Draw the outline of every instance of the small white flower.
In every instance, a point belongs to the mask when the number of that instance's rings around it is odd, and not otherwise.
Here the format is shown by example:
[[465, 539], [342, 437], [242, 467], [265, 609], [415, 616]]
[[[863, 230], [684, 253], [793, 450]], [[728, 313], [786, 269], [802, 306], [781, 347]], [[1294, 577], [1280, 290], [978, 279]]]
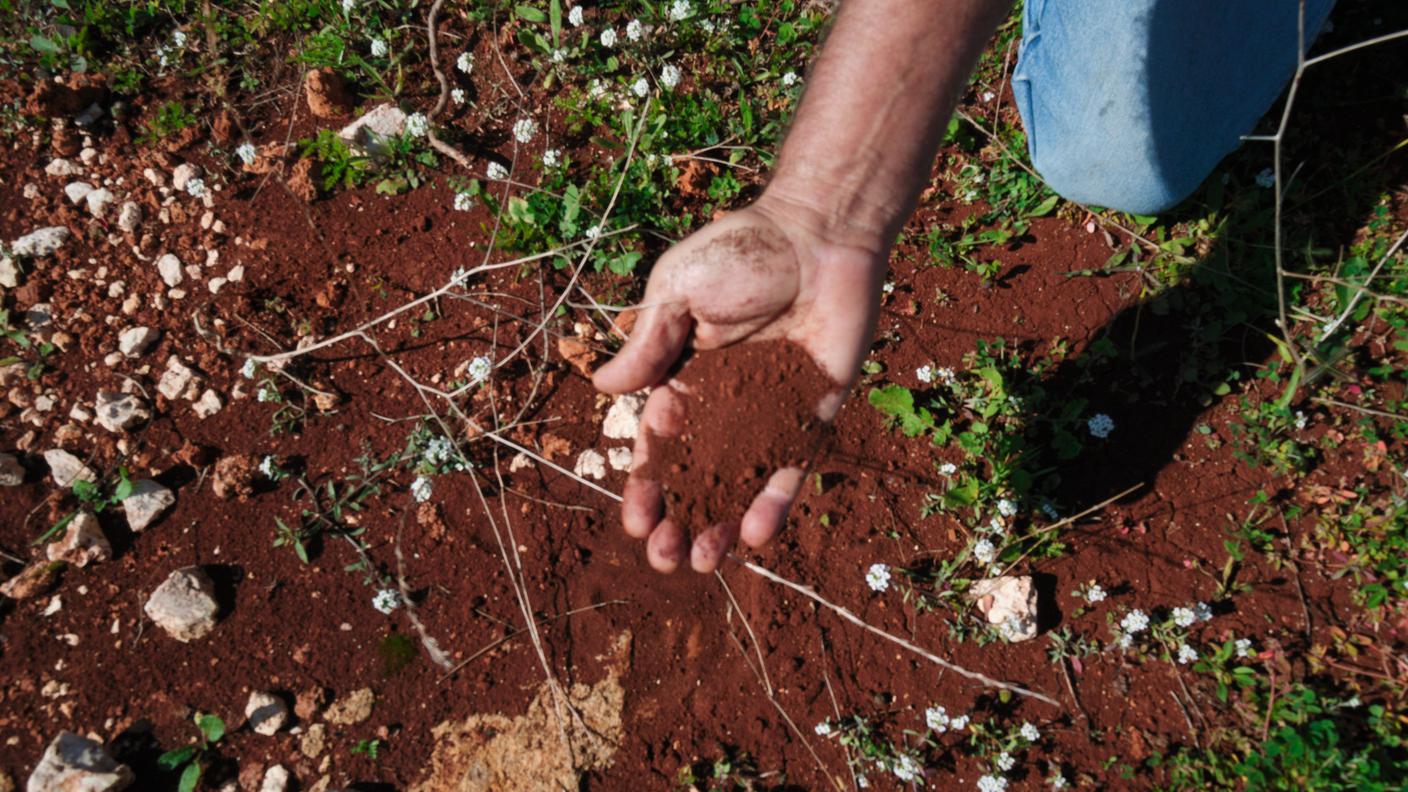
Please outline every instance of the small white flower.
[[1090, 418], [1087, 423], [1088, 430], [1092, 436], [1101, 439], [1107, 438], [1114, 428], [1115, 424], [1112, 418], [1106, 414], [1102, 413], [1098, 413]]
[[687, 0], [674, 0], [670, 9], [669, 16], [672, 21], [680, 21], [685, 19], [693, 14], [692, 4]]
[[545, 168], [557, 168], [561, 163], [561, 150], [553, 148], [544, 150], [542, 157], [542, 163]]
[[1016, 502], [1010, 499], [1004, 498], [998, 501], [997, 506], [998, 513], [1005, 517], [1011, 517], [1017, 514], [1018, 508]]
[[588, 239], [595, 239], [599, 238], [602, 232], [600, 225], [593, 225], [584, 230], [584, 237]]
[[879, 563], [871, 565], [866, 573], [865, 578], [866, 582], [871, 589], [878, 592], [888, 590], [891, 574], [887, 565]]
[[558, 64], [564, 63], [566, 61], [567, 53], [565, 49], [557, 48], [551, 51], [550, 58], [551, 62]]
[[271, 455], [265, 455], [258, 468], [259, 472], [267, 478], [274, 478], [278, 472], [277, 464], [275, 458]]
[[259, 367], [257, 363], [252, 359], [247, 359], [240, 370], [242, 376], [247, 379], [252, 379], [258, 371]]
[[659, 78], [662, 86], [668, 90], [672, 90], [678, 85], [681, 80], [681, 73], [678, 67], [672, 64], [667, 64], [662, 67]]
[[946, 476], [951, 476], [957, 472], [957, 467], [954, 463], [946, 462], [939, 465], [937, 469], [940, 474]]
[[927, 727], [931, 730], [938, 733], [946, 732], [950, 726], [951, 720], [946, 712], [946, 708], [936, 705], [925, 710], [925, 722]]
[[985, 91], [982, 95], [982, 100], [985, 102], [990, 102], [995, 96], [994, 92], [989, 91]]
[[1006, 530], [1005, 526], [999, 517], [992, 517], [984, 530], [988, 533], [999, 535], [1004, 535]]
[[934, 371], [932, 366], [926, 364], [916, 369], [915, 375], [918, 381], [925, 384], [932, 383], [934, 376]]
[[380, 38], [373, 38], [370, 44], [370, 51], [372, 56], [378, 58], [385, 57], [388, 52], [388, 47], [386, 42]]
[[1135, 609], [1126, 614], [1122, 619], [1120, 624], [1124, 631], [1129, 634], [1136, 634], [1143, 631], [1149, 627], [1149, 617], [1141, 610]]
[[649, 91], [649, 84], [645, 77], [641, 77], [634, 82], [631, 87], [632, 92], [641, 98], [646, 97]]
[[955, 731], [960, 731], [966, 728], [971, 717], [967, 715], [961, 715], [950, 719], [950, 728]]
[[538, 130], [538, 125], [536, 121], [530, 118], [525, 117], [517, 120], [513, 126], [513, 134], [516, 140], [520, 143], [528, 143], [534, 138]]
[[1252, 656], [1253, 652], [1252, 647], [1252, 643], [1250, 639], [1243, 638], [1235, 640], [1236, 657], [1243, 658]]
[[253, 144], [246, 141], [238, 146], [235, 151], [237, 157], [246, 165], [252, 164], [256, 158], [256, 150]]
[[372, 602], [374, 608], [380, 612], [388, 615], [401, 605], [401, 597], [399, 592], [394, 589], [381, 589], [374, 596]]
[[1020, 735], [1029, 742], [1037, 742], [1040, 738], [1040, 731], [1035, 725], [1028, 722], [1024, 722], [1020, 729]]
[[919, 762], [909, 755], [900, 755], [892, 769], [897, 778], [905, 782], [915, 782], [921, 780], [923, 773], [923, 769]]
[[463, 88], [456, 88], [452, 89], [450, 95], [453, 102], [457, 105], [461, 105], [465, 103], [466, 99], [466, 94]]
[[632, 19], [627, 25], [625, 30], [627, 38], [633, 42], [638, 41], [643, 37], [644, 28], [639, 19]]
[[1192, 610], [1184, 607], [1177, 607], [1172, 610], [1171, 614], [1175, 624], [1180, 627], [1188, 627], [1195, 623], [1197, 619]]
[[589, 83], [588, 92], [589, 97], [593, 99], [599, 99], [605, 96], [606, 92], [606, 86], [600, 79], [594, 79]]
[[1208, 621], [1212, 619], [1214, 615], [1210, 606], [1203, 602], [1196, 602], [1192, 607], [1192, 611], [1198, 621]]
[[1272, 168], [1266, 168], [1258, 173], [1255, 178], [1255, 181], [1258, 186], [1265, 189], [1269, 189], [1275, 186], [1275, 174]]
[[707, 32], [712, 34], [715, 30], [715, 25], [712, 20], [706, 18], [699, 21], [699, 25]]
[[788, 71], [781, 77], [781, 84], [785, 87], [790, 87], [796, 84], [798, 80], [797, 74], [793, 71]]
[[258, 402], [273, 402], [279, 400], [279, 392], [272, 386], [266, 384], [258, 390], [256, 397]]
[[1011, 770], [1015, 764], [1015, 760], [1009, 753], [1004, 751], [998, 755], [995, 761], [996, 766], [1001, 770], [1005, 772]]
[[1064, 789], [1069, 785], [1064, 776], [1057, 770], [1053, 770], [1052, 775], [1048, 777], [1047, 781], [1050, 787], [1054, 790]]
[[196, 177], [188, 179], [186, 190], [190, 196], [199, 198], [205, 194], [205, 185], [203, 179]]
[[431, 439], [427, 442], [423, 454], [424, 460], [433, 465], [440, 465], [448, 462], [454, 451], [454, 444], [449, 438], [442, 435]]
[[882, 292], [887, 295], [894, 293], [895, 286], [893, 282], [888, 282], [888, 281], [882, 284]]
[[417, 112], [411, 114], [406, 118], [404, 128], [406, 134], [414, 138], [419, 138], [425, 136], [429, 127], [429, 121], [423, 113]]
[[180, 49], [184, 49], [187, 42], [187, 34], [181, 30], [175, 30], [172, 35], [172, 42], [175, 48]]
[[1297, 430], [1304, 430], [1308, 423], [1308, 417], [1301, 411], [1297, 411], [1294, 425]]
[[1041, 509], [1048, 519], [1055, 521], [1059, 519], [1059, 515], [1056, 509], [1052, 503], [1048, 502], [1042, 504]]
[[985, 775], [978, 779], [977, 786], [979, 792], [1004, 792], [1008, 786], [1008, 782], [1003, 776]]
[[820, 736], [829, 736], [832, 732], [832, 727], [828, 721], [824, 721], [817, 723], [814, 729], [815, 733]]
[[467, 51], [460, 54], [456, 62], [456, 66], [458, 70], [465, 74], [471, 74], [474, 64], [474, 55]]
[[957, 377], [954, 369], [947, 367], [940, 367], [935, 370], [935, 375], [938, 380], [945, 384], [951, 384], [956, 382]]
[[993, 543], [987, 539], [980, 539], [974, 544], [973, 551], [974, 557], [981, 563], [985, 564], [992, 563], [996, 557], [996, 549]]
[[469, 364], [467, 371], [469, 377], [472, 384], [477, 384], [488, 378], [492, 370], [492, 362], [488, 356], [480, 356], [473, 359]]
[[416, 502], [426, 502], [430, 498], [433, 488], [433, 484], [430, 479], [424, 476], [418, 476], [412, 483], [410, 487], [410, 491]]
[[1107, 595], [1104, 589], [1099, 584], [1093, 583], [1086, 589], [1084, 596], [1087, 602], [1092, 604], [1100, 602], [1106, 599]]
[[581, 6], [577, 5], [572, 7], [568, 14], [568, 22], [574, 27], [579, 27], [583, 24], [584, 20], [583, 10]]
[[1199, 656], [1196, 650], [1185, 643], [1179, 645], [1178, 654], [1178, 662], [1185, 665], [1190, 662], [1197, 660]]
[[599, 39], [600, 43], [603, 47], [610, 48], [614, 47], [617, 42], [617, 35], [613, 28], [606, 28], [600, 35]]
[[489, 180], [502, 180], [508, 178], [508, 171], [504, 166], [496, 161], [489, 163], [486, 169], [486, 175]]
[[341, 5], [344, 15], [350, 15], [351, 11], [355, 8], [357, 0], [342, 0]]
[[1125, 634], [1120, 637], [1118, 644], [1122, 650], [1128, 650], [1133, 645], [1133, 638], [1130, 634]]
[[857, 775], [856, 778], [857, 787], [862, 789], [869, 788], [870, 783], [867, 777], [863, 775]]

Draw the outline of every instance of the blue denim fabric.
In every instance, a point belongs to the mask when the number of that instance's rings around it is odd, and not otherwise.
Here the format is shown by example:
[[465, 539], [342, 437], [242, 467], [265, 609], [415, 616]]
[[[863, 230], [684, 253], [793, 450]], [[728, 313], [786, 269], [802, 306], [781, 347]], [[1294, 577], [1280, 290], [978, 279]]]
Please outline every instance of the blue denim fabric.
[[[1173, 206], [1193, 192], [1225, 155], [1236, 149], [1276, 99], [1295, 71], [1299, 0], [1025, 0], [1023, 37], [1012, 84], [1035, 168], [1058, 194], [1077, 202], [1149, 215]], [[1324, 22], [1335, 0], [1306, 0], [1306, 47]]]

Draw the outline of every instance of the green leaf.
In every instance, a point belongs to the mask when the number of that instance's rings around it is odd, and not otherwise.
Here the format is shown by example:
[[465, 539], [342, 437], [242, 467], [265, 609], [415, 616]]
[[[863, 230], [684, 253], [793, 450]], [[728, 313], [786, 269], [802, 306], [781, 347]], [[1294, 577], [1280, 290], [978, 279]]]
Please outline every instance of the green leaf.
[[49, 38], [36, 34], [31, 37], [30, 42], [31, 47], [37, 51], [44, 54], [55, 55], [59, 54], [60, 48], [56, 42]]
[[898, 423], [905, 436], [913, 437], [934, 426], [931, 413], [922, 408], [915, 410], [913, 394], [908, 388], [894, 384], [880, 388], [872, 389], [867, 396], [871, 405]]
[[559, 47], [561, 42], [562, 17], [561, 6], [561, 0], [551, 0], [550, 7], [550, 23], [552, 34], [552, 38], [554, 47]]
[[174, 770], [190, 761], [196, 755], [197, 747], [193, 745], [183, 747], [166, 752], [158, 757], [157, 764], [161, 769], [169, 771]]
[[1058, 204], [1060, 199], [1058, 195], [1053, 194], [1047, 199], [1043, 201], [1031, 210], [1027, 216], [1038, 217], [1045, 216], [1053, 211]]
[[78, 512], [72, 512], [63, 518], [48, 530], [31, 542], [31, 546], [39, 546], [44, 544], [62, 531], [77, 516]]
[[541, 23], [547, 21], [547, 17], [541, 10], [525, 5], [517, 5], [515, 9], [516, 14], [523, 19], [529, 22], [536, 23]]
[[206, 714], [198, 717], [196, 722], [198, 727], [208, 742], [213, 743], [218, 742], [224, 735], [226, 731], [226, 726], [223, 720], [218, 716], [211, 714]]
[[181, 776], [178, 785], [178, 792], [194, 792], [200, 781], [203, 769], [197, 761], [187, 765]]

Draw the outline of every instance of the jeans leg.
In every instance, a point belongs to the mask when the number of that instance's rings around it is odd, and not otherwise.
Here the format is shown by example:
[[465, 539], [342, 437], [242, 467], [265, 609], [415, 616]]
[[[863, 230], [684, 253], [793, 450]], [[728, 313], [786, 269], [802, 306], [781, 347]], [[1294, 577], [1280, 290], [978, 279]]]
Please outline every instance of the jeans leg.
[[[1192, 193], [1222, 158], [1236, 148], [1274, 102], [1294, 72], [1297, 60], [1299, 0], [1026, 0], [1022, 43], [1012, 83], [1035, 168], [1058, 193], [1077, 202], [1148, 215], [1171, 207]], [[1308, 47], [1327, 17], [1334, 0], [1306, 0], [1305, 41]]]

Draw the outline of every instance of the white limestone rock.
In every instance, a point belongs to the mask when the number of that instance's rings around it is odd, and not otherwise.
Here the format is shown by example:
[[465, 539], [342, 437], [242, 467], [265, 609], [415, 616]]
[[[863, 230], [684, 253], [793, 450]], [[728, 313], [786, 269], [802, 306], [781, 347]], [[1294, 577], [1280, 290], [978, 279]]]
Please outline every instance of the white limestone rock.
[[156, 263], [158, 272], [164, 283], [169, 287], [176, 287], [183, 281], [184, 277], [182, 264], [179, 258], [173, 254], [167, 253], [159, 257]]
[[174, 168], [172, 172], [172, 185], [174, 189], [180, 192], [186, 192], [191, 179], [200, 178], [203, 172], [199, 165], [191, 163], [182, 163]]
[[51, 177], [64, 178], [81, 176], [85, 170], [79, 165], [65, 158], [54, 158], [45, 168], [45, 173]]
[[68, 184], [64, 187], [64, 191], [67, 198], [75, 205], [82, 203], [90, 193], [94, 192], [94, 187], [89, 183], [81, 181], [75, 181]]
[[146, 422], [151, 416], [150, 410], [143, 399], [137, 395], [106, 391], [99, 391], [96, 397], [95, 408], [97, 424], [111, 432], [118, 433], [128, 431]]
[[253, 691], [245, 707], [245, 714], [250, 727], [255, 733], [266, 736], [273, 736], [287, 724], [289, 717], [289, 710], [285, 700], [271, 693], [264, 691]]
[[97, 519], [92, 513], [84, 511], [79, 513], [67, 526], [61, 539], [46, 545], [46, 555], [49, 561], [62, 561], [81, 568], [91, 563], [110, 560], [112, 556], [112, 548]]
[[126, 358], [138, 357], [145, 353], [148, 349], [160, 336], [160, 331], [146, 326], [137, 326], [122, 331], [119, 335], [119, 350]]
[[181, 397], [195, 377], [194, 371], [185, 365], [178, 357], [173, 355], [167, 359], [166, 369], [158, 380], [157, 389], [160, 394], [173, 401]]
[[393, 104], [384, 103], [375, 107], [342, 129], [338, 134], [349, 146], [361, 152], [376, 155], [382, 154], [388, 150], [387, 140], [403, 134], [407, 118], [406, 114]]
[[132, 491], [127, 498], [123, 499], [122, 504], [129, 527], [134, 532], [141, 532], [146, 528], [175, 503], [176, 499], [171, 490], [155, 481], [148, 479], [144, 479], [134, 482]]
[[143, 213], [140, 205], [133, 201], [127, 201], [120, 207], [117, 220], [118, 229], [129, 234], [135, 232], [142, 222]]
[[42, 257], [54, 254], [68, 239], [71, 233], [65, 226], [52, 226], [42, 228], [14, 240], [11, 245], [11, 253], [18, 258]]
[[145, 614], [176, 640], [187, 642], [205, 637], [214, 629], [219, 608], [215, 596], [213, 580], [200, 568], [192, 566], [175, 570], [152, 594], [144, 606]]
[[1037, 595], [1031, 576], [1000, 576], [975, 582], [970, 589], [968, 595], [975, 603], [979, 611], [984, 613], [989, 623], [996, 626], [1003, 637], [1012, 642], [1028, 640], [1037, 637]]
[[602, 454], [592, 449], [585, 449], [578, 457], [574, 465], [574, 473], [580, 476], [601, 480], [606, 474], [606, 459]]
[[101, 744], [68, 731], [62, 731], [52, 741], [26, 782], [26, 792], [118, 792], [130, 786], [135, 778], [131, 769], [118, 763], [109, 755]]
[[604, 436], [613, 439], [634, 439], [639, 429], [640, 417], [646, 398], [644, 394], [624, 394], [617, 397], [606, 415], [602, 430]]
[[77, 480], [91, 481], [97, 481], [96, 473], [70, 452], [62, 449], [51, 449], [43, 453], [44, 458], [50, 469], [52, 479], [56, 485], [62, 488], [69, 488]]

